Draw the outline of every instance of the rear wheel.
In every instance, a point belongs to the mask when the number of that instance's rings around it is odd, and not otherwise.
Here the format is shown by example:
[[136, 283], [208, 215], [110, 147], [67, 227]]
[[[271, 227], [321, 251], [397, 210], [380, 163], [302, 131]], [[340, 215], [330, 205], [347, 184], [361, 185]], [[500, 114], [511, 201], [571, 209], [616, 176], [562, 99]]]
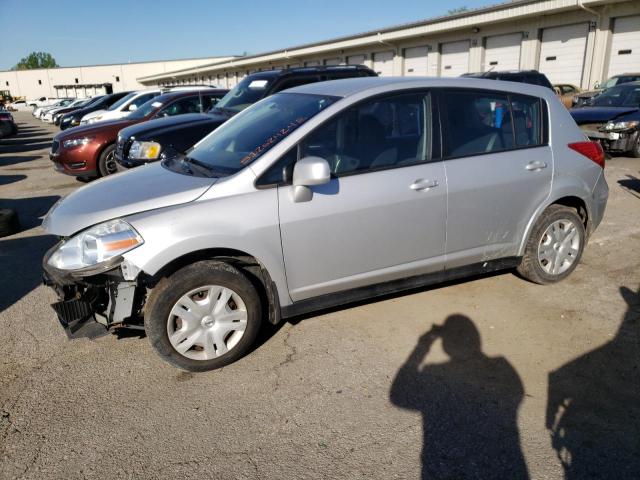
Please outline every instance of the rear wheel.
[[115, 145], [109, 145], [104, 149], [100, 155], [98, 162], [98, 169], [102, 177], [114, 174], [118, 172], [117, 164], [115, 158]]
[[206, 371], [222, 367], [239, 359], [252, 345], [259, 331], [261, 322], [261, 306], [259, 297], [253, 285], [241, 271], [229, 264], [217, 261], [201, 261], [185, 267], [159, 283], [151, 294], [145, 315], [145, 330], [154, 349], [167, 362], [188, 371]]
[[536, 223], [526, 245], [523, 259], [517, 271], [527, 279], [535, 283], [546, 284], [557, 282], [567, 277], [576, 267], [580, 260], [583, 251], [585, 240], [585, 232], [583, 221], [574, 209], [560, 205], [551, 205], [543, 213]]

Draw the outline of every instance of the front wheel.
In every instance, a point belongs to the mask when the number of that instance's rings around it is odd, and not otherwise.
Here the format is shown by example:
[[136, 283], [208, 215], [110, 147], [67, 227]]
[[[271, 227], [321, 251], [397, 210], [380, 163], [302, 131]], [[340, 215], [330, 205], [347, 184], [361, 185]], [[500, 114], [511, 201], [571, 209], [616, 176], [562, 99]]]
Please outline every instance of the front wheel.
[[534, 283], [543, 284], [555, 283], [567, 277], [575, 269], [579, 262], [583, 251], [585, 240], [585, 230], [582, 220], [574, 209], [560, 205], [550, 205], [542, 214], [534, 226], [526, 245], [524, 256], [517, 270], [521, 275]]
[[259, 332], [261, 321], [261, 308], [260, 299], [253, 285], [241, 271], [229, 264], [217, 261], [200, 261], [183, 268], [159, 283], [151, 294], [145, 315], [145, 329], [152, 346], [162, 359], [182, 369], [195, 372], [212, 370], [229, 364], [237, 360], [249, 350]]
[[112, 144], [106, 147], [102, 152], [99, 157], [98, 162], [98, 169], [101, 176], [106, 176], [114, 174], [118, 172], [117, 164], [115, 158], [115, 145]]

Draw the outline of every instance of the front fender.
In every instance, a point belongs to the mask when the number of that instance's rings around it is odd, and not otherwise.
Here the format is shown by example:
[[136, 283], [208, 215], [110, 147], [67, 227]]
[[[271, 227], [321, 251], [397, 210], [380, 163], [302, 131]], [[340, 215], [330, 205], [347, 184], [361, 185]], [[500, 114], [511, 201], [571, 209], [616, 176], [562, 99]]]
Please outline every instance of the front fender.
[[125, 254], [125, 258], [149, 275], [154, 275], [171, 262], [179, 258], [192, 253], [212, 249], [229, 249], [243, 252], [256, 258], [264, 267], [277, 287], [280, 304], [284, 306], [291, 304], [286, 281], [280, 235], [276, 189], [265, 189], [226, 197], [203, 199], [189, 203], [146, 212], [130, 216], [125, 219], [141, 234], [144, 244]]

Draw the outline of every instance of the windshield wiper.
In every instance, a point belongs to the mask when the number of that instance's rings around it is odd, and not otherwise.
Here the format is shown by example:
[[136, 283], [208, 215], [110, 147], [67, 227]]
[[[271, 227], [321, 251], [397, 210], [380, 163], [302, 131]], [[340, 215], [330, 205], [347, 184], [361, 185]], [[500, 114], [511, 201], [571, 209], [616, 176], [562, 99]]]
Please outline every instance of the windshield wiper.
[[181, 160], [185, 164], [192, 166], [198, 167], [197, 169], [204, 173], [207, 177], [217, 177], [221, 175], [216, 174], [216, 170], [211, 166], [199, 160], [183, 155]]

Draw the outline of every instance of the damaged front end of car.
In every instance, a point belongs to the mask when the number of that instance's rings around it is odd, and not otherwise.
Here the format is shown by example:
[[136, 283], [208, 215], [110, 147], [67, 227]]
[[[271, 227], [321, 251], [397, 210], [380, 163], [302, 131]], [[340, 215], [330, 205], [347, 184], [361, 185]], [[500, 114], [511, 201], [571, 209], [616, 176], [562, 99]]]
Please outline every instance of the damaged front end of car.
[[52, 305], [69, 339], [82, 338], [96, 338], [106, 334], [112, 327], [119, 326], [142, 329], [141, 313], [146, 297], [146, 286], [141, 277], [139, 269], [123, 258], [122, 254], [142, 244], [143, 240], [129, 224], [122, 220], [115, 220], [95, 226], [68, 238], [63, 238], [47, 252], [43, 260], [44, 283], [54, 289], [60, 300]]

